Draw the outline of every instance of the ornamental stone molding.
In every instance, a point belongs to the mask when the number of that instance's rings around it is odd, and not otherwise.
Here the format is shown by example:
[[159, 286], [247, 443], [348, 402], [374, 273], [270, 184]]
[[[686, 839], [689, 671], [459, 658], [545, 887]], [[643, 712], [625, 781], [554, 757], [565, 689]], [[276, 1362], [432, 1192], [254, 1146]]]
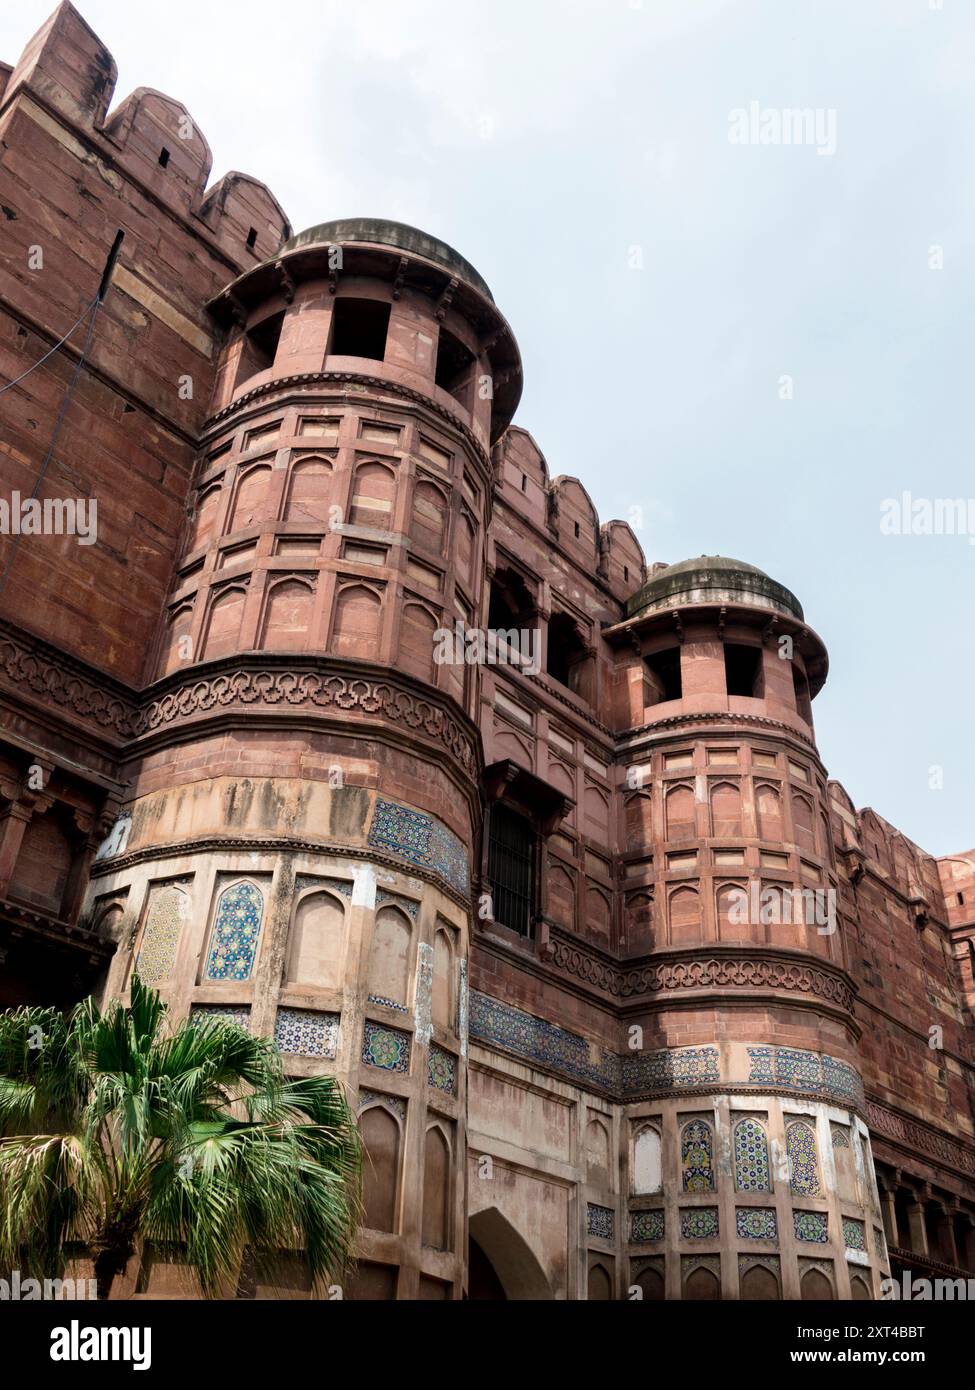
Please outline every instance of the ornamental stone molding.
[[812, 995], [852, 1014], [856, 995], [851, 983], [842, 971], [818, 960], [779, 955], [757, 947], [747, 951], [736, 949], [693, 948], [662, 959], [655, 959], [631, 966], [606, 959], [555, 929], [551, 934], [553, 967], [622, 1000], [649, 995], [712, 989], [758, 989]]
[[[412, 685], [409, 677], [391, 677], [387, 670], [331, 657], [284, 658], [271, 655], [232, 658], [165, 679], [139, 694], [65, 659], [39, 640], [20, 633], [8, 623], [0, 623], [0, 678], [17, 693], [25, 692], [96, 727], [122, 746], [172, 728], [184, 720], [237, 708], [249, 711], [345, 710], [387, 721], [412, 736], [423, 736], [445, 749], [469, 779], [476, 780], [480, 773], [479, 735], [463, 714], [451, 710], [448, 698]], [[132, 756], [141, 750], [123, 746], [118, 749], [119, 756]]]
[[918, 1150], [935, 1160], [961, 1173], [975, 1176], [975, 1148], [957, 1141], [923, 1123], [902, 1115], [875, 1101], [867, 1099], [866, 1108], [866, 1118], [871, 1129], [881, 1136], [909, 1149]]
[[312, 393], [314, 388], [343, 388], [348, 405], [353, 405], [366, 390], [396, 396], [441, 417], [447, 425], [458, 433], [475, 454], [487, 477], [491, 476], [490, 455], [474, 431], [447, 408], [421, 392], [386, 378], [349, 372], [328, 371], [279, 377], [261, 384], [240, 396], [208, 420], [202, 447], [209, 447], [213, 438], [228, 421], [254, 403], [265, 397], [291, 393], [304, 397]]

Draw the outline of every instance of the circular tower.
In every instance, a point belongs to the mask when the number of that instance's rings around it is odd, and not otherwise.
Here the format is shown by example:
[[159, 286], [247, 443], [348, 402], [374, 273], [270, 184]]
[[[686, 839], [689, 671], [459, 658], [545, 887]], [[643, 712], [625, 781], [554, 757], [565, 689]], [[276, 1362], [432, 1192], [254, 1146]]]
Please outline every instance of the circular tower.
[[463, 1281], [466, 1016], [471, 856], [480, 814], [476, 673], [443, 637], [480, 613], [484, 539], [491, 506], [490, 448], [512, 416], [522, 387], [519, 351], [481, 276], [449, 246], [400, 223], [361, 219], [314, 226], [228, 286], [210, 307], [228, 329], [212, 410], [204, 431], [182, 555], [159, 633], [126, 814], [96, 865], [90, 909], [97, 917], [121, 909], [129, 928], [107, 987], [123, 995], [133, 970], [162, 991], [176, 1016], [229, 1014], [279, 1041], [291, 1073], [337, 1072], [358, 1108], [366, 1148], [365, 1219], [356, 1286], [346, 1296], [458, 1299]]
[[619, 742], [625, 770], [622, 849], [624, 955], [635, 962], [624, 978], [629, 1056], [624, 1055], [624, 1093], [671, 1095], [629, 1107], [631, 1283], [644, 1276], [669, 1297], [873, 1297], [886, 1260], [857, 1060], [854, 989], [847, 970], [827, 807], [827, 780], [814, 743], [811, 703], [827, 676], [827, 655], [793, 594], [753, 566], [718, 555], [655, 568], [628, 602], [625, 620], [606, 632], [626, 668], [630, 726]]

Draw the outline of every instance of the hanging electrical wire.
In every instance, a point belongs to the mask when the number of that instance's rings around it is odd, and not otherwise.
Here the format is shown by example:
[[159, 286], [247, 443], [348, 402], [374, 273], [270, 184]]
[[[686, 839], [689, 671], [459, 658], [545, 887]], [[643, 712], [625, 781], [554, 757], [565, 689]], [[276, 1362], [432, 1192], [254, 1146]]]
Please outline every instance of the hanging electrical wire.
[[[84, 343], [58, 411], [49, 443], [37, 478], [28, 500], [34, 500], [37, 496], [52, 458], [65, 416], [78, 382], [91, 345], [97, 314], [106, 294], [125, 233], [120, 229], [117, 233], [107, 259], [97, 294], [75, 325], [42, 359], [15, 381], [10, 382], [4, 390], [16, 384], [55, 352], [83, 321], [86, 315], [90, 316]], [[18, 530], [0, 581], [0, 595], [2, 595], [23, 534]]]

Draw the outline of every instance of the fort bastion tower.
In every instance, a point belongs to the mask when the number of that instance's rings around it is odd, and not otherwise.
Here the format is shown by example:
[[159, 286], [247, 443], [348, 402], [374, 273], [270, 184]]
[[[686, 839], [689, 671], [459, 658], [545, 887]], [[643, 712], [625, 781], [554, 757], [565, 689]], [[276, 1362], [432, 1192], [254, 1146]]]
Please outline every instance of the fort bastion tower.
[[[974, 852], [935, 860], [828, 778], [815, 743], [811, 708], [827, 676], [826, 650], [791, 591], [752, 565], [718, 556], [651, 565], [628, 524], [601, 521], [581, 480], [553, 475], [533, 436], [512, 422], [523, 383], [517, 343], [478, 270], [439, 239], [396, 222], [361, 218], [325, 223], [296, 236], [269, 189], [237, 172], [209, 187], [210, 150], [183, 105], [144, 88], [112, 107], [114, 60], [74, 9], [63, 3], [0, 80], [0, 380], [11, 381], [50, 350], [91, 300], [116, 227], [127, 234], [44, 492], [98, 500], [98, 541], [0, 536], [0, 566], [10, 565], [0, 613], [0, 1006], [126, 996], [134, 970], [163, 993], [175, 1018], [226, 1015], [278, 1041], [291, 1074], [336, 1073], [359, 1116], [367, 1156], [359, 1268], [344, 1297], [387, 1299], [875, 1299], [888, 1272], [975, 1272]], [[29, 495], [79, 350], [74, 338], [2, 398], [1, 486]], [[175, 1254], [144, 1248], [121, 1289], [136, 1296], [193, 1295]], [[240, 1297], [312, 1296], [294, 1251], [274, 1289], [241, 1276]], [[493, 634], [482, 660], [461, 633]]]

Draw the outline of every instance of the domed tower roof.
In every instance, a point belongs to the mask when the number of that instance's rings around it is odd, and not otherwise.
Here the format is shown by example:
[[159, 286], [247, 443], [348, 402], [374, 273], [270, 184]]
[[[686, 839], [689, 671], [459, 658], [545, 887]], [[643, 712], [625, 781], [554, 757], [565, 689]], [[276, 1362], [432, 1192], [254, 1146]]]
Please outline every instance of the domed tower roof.
[[766, 608], [803, 620], [803, 608], [794, 594], [755, 566], [729, 557], [704, 555], [670, 565], [656, 571], [627, 602], [627, 619], [669, 607], [725, 602]]
[[294, 250], [315, 246], [326, 246], [355, 243], [393, 247], [437, 264], [475, 287], [493, 303], [493, 296], [486, 282], [473, 265], [446, 243], [417, 228], [395, 221], [378, 218], [348, 218], [317, 224], [297, 234], [284, 243], [278, 254], [283, 256]]

